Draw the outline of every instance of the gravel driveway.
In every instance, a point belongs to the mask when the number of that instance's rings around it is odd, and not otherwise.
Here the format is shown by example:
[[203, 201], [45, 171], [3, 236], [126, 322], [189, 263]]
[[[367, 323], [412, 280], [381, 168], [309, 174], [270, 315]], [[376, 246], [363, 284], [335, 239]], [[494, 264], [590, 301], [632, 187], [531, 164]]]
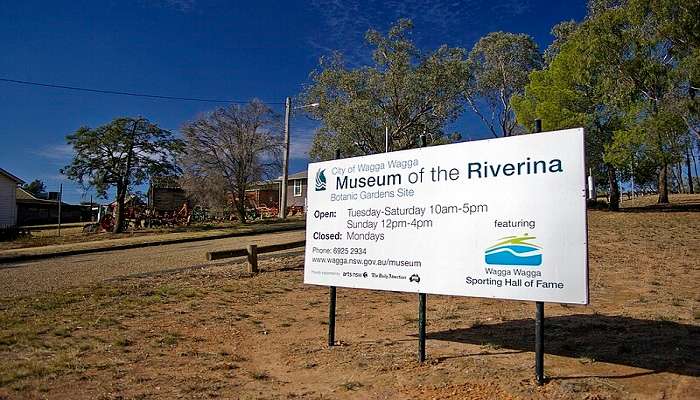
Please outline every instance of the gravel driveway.
[[205, 256], [208, 251], [242, 248], [249, 244], [265, 245], [303, 240], [305, 236], [304, 230], [247, 236], [133, 249], [112, 251], [14, 263], [0, 264], [0, 297], [7, 297], [27, 295], [39, 292], [57, 290], [131, 275], [225, 263], [226, 261], [207, 262]]

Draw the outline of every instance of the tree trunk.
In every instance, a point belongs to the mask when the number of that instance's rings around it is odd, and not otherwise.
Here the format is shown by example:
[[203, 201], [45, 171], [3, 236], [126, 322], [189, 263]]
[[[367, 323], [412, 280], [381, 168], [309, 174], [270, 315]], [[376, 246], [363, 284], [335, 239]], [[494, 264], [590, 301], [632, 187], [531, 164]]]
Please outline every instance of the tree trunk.
[[[237, 196], [238, 196], [238, 200], [237, 201], [234, 197], [234, 205], [239, 216], [239, 221], [240, 219], [241, 223], [246, 223], [247, 221], [246, 209], [245, 204], [245, 191], [243, 191], [241, 195], [240, 191]], [[236, 195], [233, 196], [235, 197]]]
[[668, 172], [670, 176], [671, 189], [671, 193], [673, 193], [674, 187], [674, 185], [677, 189], [677, 193], [682, 193], [682, 188], [683, 186], [681, 181], [680, 183], [677, 174], [677, 166], [673, 164], [671, 164], [668, 169]]
[[658, 175], [658, 191], [659, 193], [658, 204], [669, 204], [668, 189], [668, 165], [664, 164], [661, 168]]
[[609, 191], [609, 211], [618, 211], [620, 202], [620, 192], [619, 185], [617, 177], [616, 170], [613, 166], [608, 165], [607, 171], [608, 169]]
[[123, 220], [125, 196], [125, 190], [122, 185], [117, 185], [117, 193], [114, 214], [114, 222], [113, 233], [121, 233], [123, 230]]
[[688, 146], [686, 154], [686, 165], [687, 169], [688, 185], [689, 192], [690, 194], [694, 194], [694, 188], [692, 171], [691, 167], [690, 146]]
[[[691, 144], [690, 148], [690, 152], [692, 163], [694, 170], [696, 179], [700, 178], [700, 174], [698, 173], [697, 162], [696, 157], [695, 159], [695, 154], [693, 146]], [[700, 143], [698, 145], [700, 148]]]
[[115, 224], [113, 232], [116, 233], [120, 233], [123, 231], [124, 209], [124, 204], [126, 193], [128, 190], [130, 182], [130, 172], [132, 167], [132, 163], [135, 141], [136, 130], [141, 119], [138, 119], [133, 123], [128, 150], [125, 172], [123, 177], [121, 177], [123, 183], [117, 187], [117, 210], [115, 217]]

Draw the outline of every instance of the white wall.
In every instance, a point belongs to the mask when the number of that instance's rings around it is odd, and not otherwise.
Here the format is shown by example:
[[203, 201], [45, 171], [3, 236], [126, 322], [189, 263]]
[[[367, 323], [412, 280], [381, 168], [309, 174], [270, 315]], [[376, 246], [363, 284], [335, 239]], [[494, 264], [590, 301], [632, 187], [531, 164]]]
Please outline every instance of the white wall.
[[15, 225], [17, 220], [16, 189], [17, 183], [3, 175], [0, 175], [0, 226]]

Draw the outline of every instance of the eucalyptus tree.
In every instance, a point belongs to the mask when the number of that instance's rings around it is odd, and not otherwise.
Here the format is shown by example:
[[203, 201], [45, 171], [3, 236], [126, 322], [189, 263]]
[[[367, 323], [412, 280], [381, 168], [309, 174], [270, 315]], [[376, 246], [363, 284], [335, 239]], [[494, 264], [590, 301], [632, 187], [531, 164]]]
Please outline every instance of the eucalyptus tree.
[[[658, 179], [659, 203], [668, 203], [668, 169], [670, 165], [680, 160], [685, 152], [689, 131], [697, 128], [697, 100], [692, 97], [693, 88], [698, 84], [698, 65], [700, 46], [700, 27], [697, 16], [700, 11], [700, 3], [678, 0], [628, 0], [619, 2], [598, 12], [591, 21], [602, 30], [614, 33], [604, 36], [601, 45], [606, 47], [606, 57], [613, 66], [608, 78], [608, 92], [625, 107], [630, 122], [626, 128], [616, 133], [616, 139], [623, 143], [630, 143], [629, 136], [636, 136], [632, 142], [637, 142], [636, 151], [656, 162], [658, 169]], [[610, 161], [623, 160], [625, 155], [611, 154]]]
[[76, 181], [86, 188], [94, 188], [99, 196], [106, 198], [108, 190], [112, 188], [116, 189], [116, 203], [114, 232], [121, 232], [123, 228], [123, 214], [126, 195], [134, 186], [142, 184], [153, 176], [174, 174], [180, 171], [173, 160], [182, 149], [182, 141], [174, 136], [170, 131], [163, 129], [144, 118], [132, 118], [124, 117], [115, 119], [108, 124], [96, 128], [82, 127], [74, 133], [67, 136], [67, 143], [72, 146], [75, 153], [72, 162], [60, 171], [70, 179]]
[[531, 72], [530, 82], [526, 87], [523, 95], [513, 96], [511, 103], [516, 113], [518, 122], [532, 133], [535, 119], [541, 119], [543, 130], [552, 130], [578, 127], [582, 126], [586, 128], [586, 163], [594, 171], [594, 175], [607, 180], [609, 195], [609, 208], [616, 211], [619, 207], [620, 193], [617, 169], [615, 165], [604, 161], [606, 147], [612, 143], [614, 132], [621, 127], [624, 113], [607, 98], [605, 74], [610, 65], [606, 64], [604, 59], [597, 58], [604, 49], [597, 47], [597, 38], [591, 36], [590, 26], [584, 23], [568, 33], [565, 41], [553, 44], [546, 52], [553, 56], [545, 69]]
[[578, 23], [572, 19], [567, 21], [564, 21], [557, 24], [552, 28], [550, 33], [554, 38], [553, 42], [550, 44], [544, 52], [543, 57], [545, 65], [549, 65], [552, 61], [560, 52], [561, 48], [571, 35], [575, 33], [578, 27]]
[[470, 51], [467, 62], [467, 79], [465, 85], [464, 98], [471, 109], [482, 121], [494, 137], [505, 136], [510, 136], [517, 133], [518, 127], [513, 109], [510, 101], [512, 97], [523, 93], [524, 89], [528, 82], [530, 73], [542, 67], [542, 57], [534, 40], [529, 35], [503, 32], [493, 32], [480, 39]]
[[320, 121], [321, 125], [315, 136], [310, 154], [313, 159], [330, 158], [336, 148], [347, 156], [378, 153], [385, 151], [385, 133], [388, 133], [391, 150], [400, 150], [416, 147], [419, 135], [426, 132], [430, 144], [444, 143], [456, 137], [449, 138], [443, 130], [446, 124], [454, 120], [462, 110], [462, 91], [465, 73], [465, 52], [461, 49], [442, 46], [434, 51], [426, 53], [419, 50], [409, 37], [412, 29], [411, 20], [402, 19], [389, 29], [387, 35], [371, 29], [366, 34], [365, 39], [373, 49], [372, 65], [353, 68], [347, 66], [340, 53], [321, 58], [319, 68], [310, 74], [311, 82], [300, 95], [302, 103], [319, 103], [318, 107], [307, 109], [308, 115]]
[[588, 15], [559, 47], [545, 71], [531, 73], [531, 82], [523, 96], [516, 96], [512, 102], [521, 124], [532, 127], [533, 118], [542, 118], [545, 129], [569, 127], [580, 125], [587, 127], [588, 161], [607, 170], [611, 196], [611, 209], [616, 201], [618, 168], [625, 173], [641, 164], [647, 171], [650, 164], [656, 165], [660, 203], [668, 202], [668, 165], [678, 161], [679, 154], [687, 142], [688, 132], [697, 122], [697, 101], [690, 96], [696, 80], [698, 34], [686, 31], [698, 25], [690, 13], [699, 6], [676, 0], [655, 1], [647, 0], [595, 0], [590, 2]]

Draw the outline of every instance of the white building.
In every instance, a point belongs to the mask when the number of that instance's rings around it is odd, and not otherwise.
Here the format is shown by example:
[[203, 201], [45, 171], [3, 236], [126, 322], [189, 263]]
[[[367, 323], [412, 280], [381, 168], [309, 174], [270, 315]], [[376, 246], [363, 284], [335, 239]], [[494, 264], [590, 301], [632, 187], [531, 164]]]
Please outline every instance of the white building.
[[0, 169], [0, 228], [10, 226], [16, 225], [17, 221], [16, 187], [25, 182], [1, 168]]

